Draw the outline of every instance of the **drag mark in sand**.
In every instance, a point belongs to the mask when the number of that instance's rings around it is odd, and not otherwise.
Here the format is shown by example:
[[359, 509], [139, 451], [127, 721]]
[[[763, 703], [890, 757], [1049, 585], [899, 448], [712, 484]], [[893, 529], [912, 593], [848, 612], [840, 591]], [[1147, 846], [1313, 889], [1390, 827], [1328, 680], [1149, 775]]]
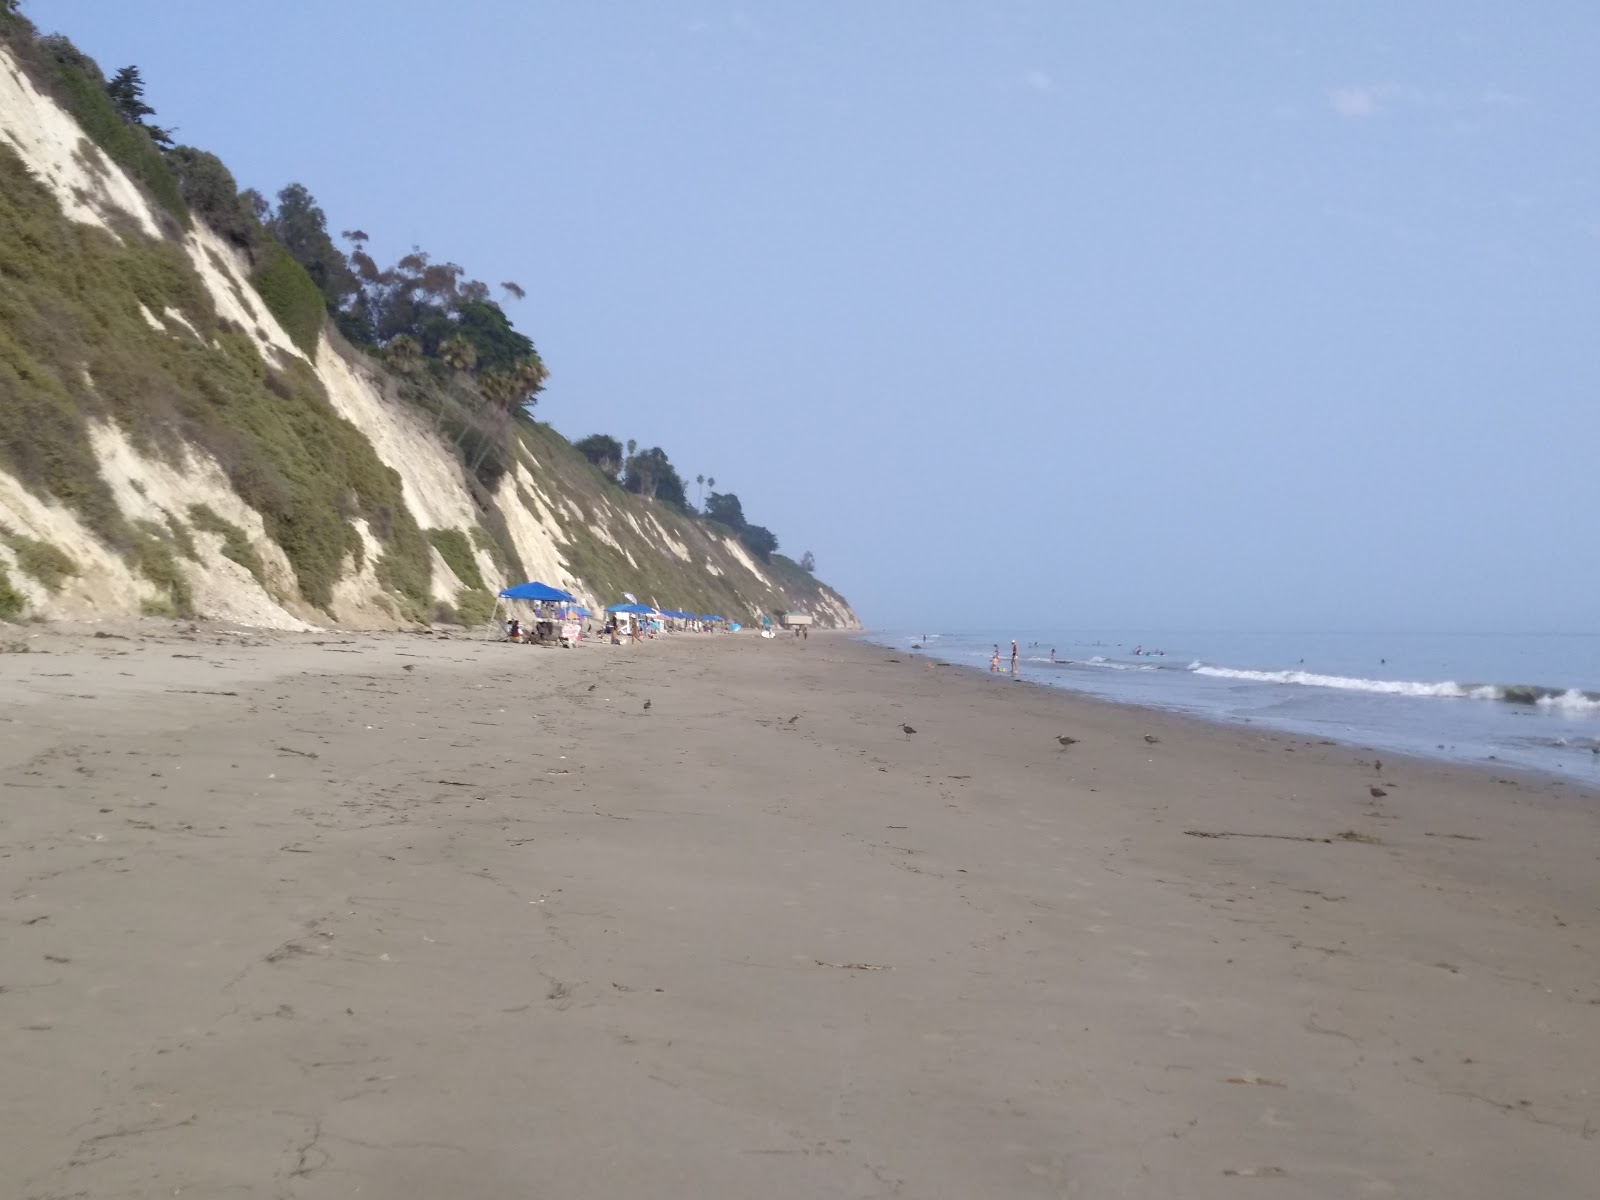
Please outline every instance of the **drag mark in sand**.
[[1227, 831], [1209, 831], [1194, 829], [1183, 830], [1186, 836], [1209, 839], [1246, 838], [1325, 844], [1331, 844], [1341, 841], [1368, 844], [1382, 844], [1378, 837], [1353, 830], [1346, 830], [1332, 836], [1319, 836]]

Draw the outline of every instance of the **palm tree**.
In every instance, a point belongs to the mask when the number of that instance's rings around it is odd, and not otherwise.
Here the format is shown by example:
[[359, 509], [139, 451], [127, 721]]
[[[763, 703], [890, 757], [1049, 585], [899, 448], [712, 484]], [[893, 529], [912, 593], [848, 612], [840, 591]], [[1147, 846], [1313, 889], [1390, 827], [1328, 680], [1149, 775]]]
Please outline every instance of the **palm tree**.
[[704, 495], [704, 486], [707, 478], [702, 474], [696, 476], [696, 481], [700, 488], [699, 499], [700, 506], [703, 507]]
[[480, 431], [482, 438], [478, 451], [469, 465], [469, 470], [476, 472], [488, 455], [497, 438], [503, 438], [509, 431], [510, 414], [515, 408], [521, 396], [518, 382], [512, 373], [504, 371], [487, 371], [477, 379], [478, 390], [487, 402], [489, 412], [480, 417]]
[[465, 337], [457, 334], [443, 340], [439, 346], [439, 356], [449, 367], [461, 372], [470, 372], [477, 364], [477, 351], [475, 345]]
[[517, 390], [516, 400], [525, 406], [533, 404], [549, 376], [548, 370], [538, 355], [519, 360], [511, 369], [511, 378]]
[[490, 404], [499, 409], [508, 410], [514, 405], [520, 394], [518, 381], [511, 373], [504, 371], [487, 371], [477, 380], [479, 391]]
[[407, 334], [400, 334], [391, 340], [384, 351], [390, 362], [403, 371], [408, 371], [422, 358], [422, 348], [416, 339]]
[[715, 478], [707, 477], [705, 485], [714, 491], [716, 484]]

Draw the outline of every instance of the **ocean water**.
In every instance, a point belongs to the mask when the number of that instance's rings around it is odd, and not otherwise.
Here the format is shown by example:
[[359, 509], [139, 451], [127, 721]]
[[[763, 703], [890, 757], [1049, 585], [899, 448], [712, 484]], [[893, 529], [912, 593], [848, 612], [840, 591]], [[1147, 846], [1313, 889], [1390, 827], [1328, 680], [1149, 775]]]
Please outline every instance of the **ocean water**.
[[1006, 670], [1013, 637], [1020, 643], [1022, 680], [1137, 705], [1186, 713], [1221, 722], [1259, 726], [1426, 757], [1531, 768], [1600, 786], [1600, 635], [1299, 633], [1222, 633], [1127, 631], [927, 631], [869, 635], [869, 640], [985, 672], [997, 641]]

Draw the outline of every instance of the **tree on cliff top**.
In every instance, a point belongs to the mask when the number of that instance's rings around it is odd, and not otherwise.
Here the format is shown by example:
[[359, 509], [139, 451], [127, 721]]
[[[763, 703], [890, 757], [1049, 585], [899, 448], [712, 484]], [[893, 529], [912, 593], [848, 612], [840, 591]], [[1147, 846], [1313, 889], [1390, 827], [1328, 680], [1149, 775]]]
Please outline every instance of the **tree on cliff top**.
[[712, 491], [704, 506], [704, 514], [706, 518], [717, 522], [738, 533], [742, 532], [747, 525], [742, 509], [742, 504], [737, 495], [730, 493], [725, 494]]
[[687, 506], [687, 498], [682, 481], [663, 449], [658, 446], [630, 455], [625, 464], [624, 487], [648, 499], [660, 499], [681, 509]]
[[617, 481], [623, 465], [623, 446], [616, 438], [601, 434], [593, 434], [575, 443], [575, 448], [613, 482]]
[[747, 525], [739, 536], [744, 545], [763, 562], [769, 562], [772, 554], [779, 548], [778, 539], [769, 529], [755, 525]]
[[143, 98], [145, 87], [137, 66], [129, 65], [120, 69], [106, 85], [106, 90], [119, 114], [126, 123], [143, 128], [157, 145], [165, 149], [172, 147], [172, 138], [170, 132], [145, 120], [155, 115], [155, 111]]
[[273, 236], [307, 272], [322, 293], [331, 313], [340, 312], [358, 290], [357, 280], [342, 252], [337, 248], [328, 232], [326, 216], [304, 184], [291, 183], [278, 192], [278, 208], [266, 217], [264, 224]]
[[259, 243], [260, 224], [248, 202], [240, 195], [233, 175], [215, 154], [180, 144], [167, 152], [166, 161], [177, 181], [180, 192], [192, 212], [203, 219], [218, 233], [242, 248], [253, 249]]

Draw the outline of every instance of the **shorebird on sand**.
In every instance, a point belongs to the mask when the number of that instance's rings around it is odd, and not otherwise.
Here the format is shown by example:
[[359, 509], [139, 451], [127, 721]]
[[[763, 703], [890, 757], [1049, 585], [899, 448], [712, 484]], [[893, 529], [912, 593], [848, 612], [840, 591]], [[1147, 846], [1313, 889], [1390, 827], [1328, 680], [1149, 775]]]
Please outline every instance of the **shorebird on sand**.
[[1065, 735], [1058, 735], [1056, 740], [1060, 743], [1063, 750], [1078, 742], [1078, 739]]
[[1369, 794], [1375, 799], [1380, 799], [1385, 797], [1389, 794], [1383, 789], [1376, 786], [1369, 786]]
[[917, 732], [916, 730], [908, 724], [902, 724], [901, 728], [905, 735], [907, 740], [909, 741], [911, 736]]

